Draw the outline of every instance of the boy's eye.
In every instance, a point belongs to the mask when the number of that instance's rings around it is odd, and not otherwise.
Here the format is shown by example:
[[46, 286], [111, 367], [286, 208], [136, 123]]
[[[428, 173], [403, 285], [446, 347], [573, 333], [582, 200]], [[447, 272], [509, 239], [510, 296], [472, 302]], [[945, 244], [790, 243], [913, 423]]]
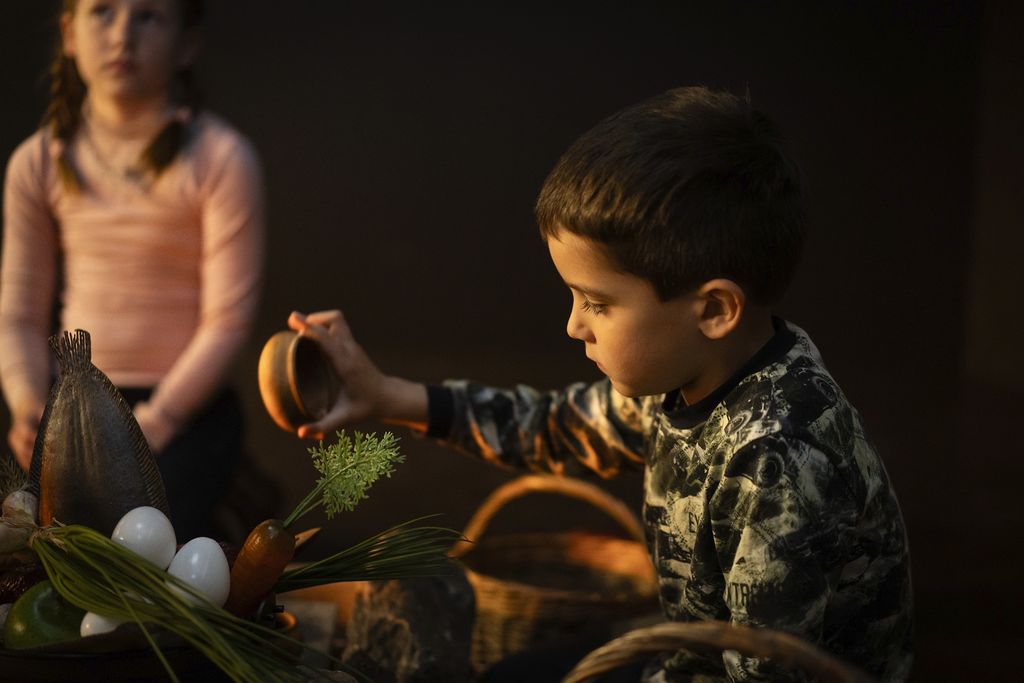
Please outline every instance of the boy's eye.
[[606, 305], [589, 301], [588, 299], [584, 299], [581, 305], [581, 309], [586, 312], [591, 312], [595, 314], [599, 314], [603, 312]]

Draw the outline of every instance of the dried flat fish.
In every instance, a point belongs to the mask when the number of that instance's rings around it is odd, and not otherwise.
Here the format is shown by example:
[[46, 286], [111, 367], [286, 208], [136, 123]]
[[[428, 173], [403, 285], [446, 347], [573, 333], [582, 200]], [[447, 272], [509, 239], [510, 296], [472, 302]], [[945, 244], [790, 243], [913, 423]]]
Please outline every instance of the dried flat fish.
[[91, 363], [91, 342], [88, 332], [77, 330], [50, 337], [49, 343], [58, 360], [60, 373], [50, 393], [41, 422], [30, 469], [30, 488], [39, 496], [39, 522], [45, 526], [54, 522], [82, 524], [109, 535], [125, 512], [142, 505], [149, 505], [169, 514], [164, 486], [155, 460], [127, 402], [106, 376]]

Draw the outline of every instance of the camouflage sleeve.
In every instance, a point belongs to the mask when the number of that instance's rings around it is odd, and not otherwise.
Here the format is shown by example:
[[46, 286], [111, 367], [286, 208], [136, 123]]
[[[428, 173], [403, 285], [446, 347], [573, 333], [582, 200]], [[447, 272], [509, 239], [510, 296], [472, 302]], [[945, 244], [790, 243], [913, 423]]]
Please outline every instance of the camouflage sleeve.
[[[724, 475], [710, 502], [711, 525], [716, 552], [723, 575], [724, 599], [734, 623], [785, 631], [820, 645], [825, 613], [845, 557], [850, 552], [858, 516], [854, 498], [826, 454], [803, 441], [781, 435], [761, 437], [737, 450], [725, 465]], [[722, 659], [731, 681], [805, 681], [804, 674], [779, 670], [768, 661], [744, 657], [735, 652], [725, 652]]]
[[496, 389], [465, 381], [451, 381], [444, 383], [453, 401], [450, 429], [439, 437], [459, 450], [505, 468], [562, 475], [577, 475], [589, 469], [605, 479], [614, 476], [625, 466], [642, 466], [645, 427], [648, 421], [641, 401], [625, 398], [612, 390], [610, 382], [605, 380], [592, 384], [576, 383], [561, 391], [543, 392], [521, 385], [511, 390]]

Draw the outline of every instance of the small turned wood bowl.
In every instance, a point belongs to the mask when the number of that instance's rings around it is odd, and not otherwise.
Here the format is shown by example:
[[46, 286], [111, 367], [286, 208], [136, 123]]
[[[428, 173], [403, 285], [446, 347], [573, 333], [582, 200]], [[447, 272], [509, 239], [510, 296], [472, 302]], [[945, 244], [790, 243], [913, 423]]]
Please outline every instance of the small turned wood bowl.
[[334, 404], [340, 389], [340, 381], [317, 342], [294, 331], [286, 330], [274, 334], [264, 345], [258, 364], [258, 381], [260, 393], [267, 411], [276, 424], [286, 431], [295, 432], [299, 426], [322, 418]]

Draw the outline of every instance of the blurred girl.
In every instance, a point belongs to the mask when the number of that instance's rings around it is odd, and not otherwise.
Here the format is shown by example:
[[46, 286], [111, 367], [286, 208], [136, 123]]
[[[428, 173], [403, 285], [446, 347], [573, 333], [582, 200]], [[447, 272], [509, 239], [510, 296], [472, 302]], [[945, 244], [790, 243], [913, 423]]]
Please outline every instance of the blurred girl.
[[0, 280], [0, 377], [12, 420], [8, 441], [19, 463], [27, 469], [53, 371], [46, 341], [54, 328], [87, 330], [92, 336], [93, 362], [123, 391], [160, 465], [180, 540], [206, 532], [241, 445], [241, 413], [236, 396], [224, 387], [230, 367], [247, 337], [258, 302], [264, 236], [262, 182], [258, 159], [251, 145], [221, 119], [200, 109], [190, 70], [198, 48], [199, 0], [65, 0], [60, 17], [60, 42], [51, 70], [51, 98], [40, 129], [17, 148], [8, 162], [4, 193], [4, 238]]

